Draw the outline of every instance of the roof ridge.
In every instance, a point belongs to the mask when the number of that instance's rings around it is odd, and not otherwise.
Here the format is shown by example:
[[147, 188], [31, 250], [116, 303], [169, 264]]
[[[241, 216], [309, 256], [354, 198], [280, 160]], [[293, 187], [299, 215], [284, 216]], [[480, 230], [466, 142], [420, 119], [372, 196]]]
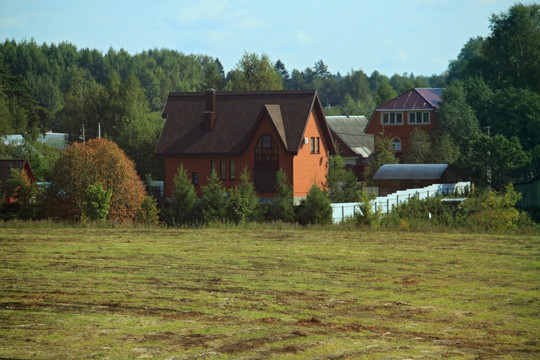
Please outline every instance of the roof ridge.
[[[316, 94], [316, 89], [312, 89], [294, 90], [290, 89], [288, 90], [260, 90], [254, 91], [246, 90], [224, 91], [216, 91], [216, 95], [224, 96], [235, 95], [260, 95], [283, 94]], [[196, 92], [169, 92], [169, 96], [201, 96], [206, 94], [206, 91], [200, 91]]]

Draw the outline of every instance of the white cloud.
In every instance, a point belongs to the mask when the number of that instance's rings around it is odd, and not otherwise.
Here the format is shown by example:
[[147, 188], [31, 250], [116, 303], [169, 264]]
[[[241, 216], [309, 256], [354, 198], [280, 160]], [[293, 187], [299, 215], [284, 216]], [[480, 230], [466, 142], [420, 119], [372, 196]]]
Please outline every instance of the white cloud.
[[296, 39], [300, 44], [305, 45], [314, 43], [314, 38], [309, 35], [302, 30], [297, 30], [295, 35], [296, 37]]
[[409, 61], [408, 53], [407, 53], [406, 49], [400, 48], [402, 49], [398, 49], [398, 50], [396, 53], [397, 58], [399, 59], [401, 63], [407, 64]]
[[192, 2], [180, 10], [178, 17], [179, 23], [189, 23], [196, 22], [202, 19], [206, 19], [215, 18], [221, 16], [227, 6], [228, 0], [205, 0], [197, 2], [197, 1]]

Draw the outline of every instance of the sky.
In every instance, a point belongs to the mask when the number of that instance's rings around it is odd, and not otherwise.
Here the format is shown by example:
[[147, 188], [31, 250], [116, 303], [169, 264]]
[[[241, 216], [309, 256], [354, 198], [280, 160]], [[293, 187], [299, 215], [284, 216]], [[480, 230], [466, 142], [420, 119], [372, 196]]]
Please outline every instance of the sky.
[[293, 69], [304, 70], [322, 59], [331, 73], [344, 75], [353, 70], [362, 70], [369, 75], [375, 70], [388, 76], [405, 73], [419, 75], [441, 74], [448, 68], [449, 60], [456, 59], [464, 44], [472, 37], [489, 35], [490, 15], [505, 12], [516, 2], [508, 0], [236, 0], [157, 0], [150, 1], [80, 0], [0, 0], [0, 40], [33, 41], [39, 44], [69, 42], [81, 48], [97, 49], [105, 54], [111, 47], [116, 50], [124, 49], [132, 55], [146, 50], [166, 48], [188, 54], [201, 54], [219, 58], [226, 72], [234, 68], [244, 53], [267, 54], [273, 62], [281, 60], [290, 73]]

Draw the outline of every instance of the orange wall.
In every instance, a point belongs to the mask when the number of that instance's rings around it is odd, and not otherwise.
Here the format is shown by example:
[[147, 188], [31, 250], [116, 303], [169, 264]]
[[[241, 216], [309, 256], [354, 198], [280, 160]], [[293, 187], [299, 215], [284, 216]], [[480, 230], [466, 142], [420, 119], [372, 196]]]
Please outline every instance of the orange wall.
[[[411, 135], [414, 129], [418, 128], [425, 132], [430, 133], [435, 125], [437, 124], [437, 116], [435, 111], [430, 111], [430, 124], [421, 125], [417, 124], [408, 124], [408, 111], [402, 111], [404, 120], [402, 125], [383, 125], [381, 120], [382, 112], [380, 111], [374, 112], [373, 117], [365, 131], [368, 134], [378, 135], [384, 131], [385, 136], [392, 138], [397, 137], [401, 139], [402, 147], [401, 152], [407, 152], [409, 148]], [[421, 111], [423, 110], [415, 110], [415, 112]], [[389, 112], [393, 112], [390, 109]]]
[[[328, 169], [328, 159], [327, 155], [328, 147], [322, 134], [321, 121], [313, 111], [310, 115], [304, 134], [309, 140], [308, 144], [302, 144], [297, 155], [293, 160], [293, 192], [295, 198], [301, 197], [305, 197], [313, 184], [315, 184], [322, 188], [321, 184], [325, 182]], [[320, 152], [312, 155], [310, 141], [311, 137], [320, 138]]]

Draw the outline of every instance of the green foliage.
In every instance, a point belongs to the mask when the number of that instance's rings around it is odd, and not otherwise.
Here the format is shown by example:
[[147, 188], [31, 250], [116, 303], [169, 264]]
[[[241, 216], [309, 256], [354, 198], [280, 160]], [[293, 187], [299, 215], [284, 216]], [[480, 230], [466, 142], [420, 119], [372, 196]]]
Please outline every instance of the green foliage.
[[372, 200], [376, 198], [375, 194], [369, 194], [366, 190], [362, 190], [359, 194], [358, 199], [359, 204], [357, 205], [358, 209], [355, 212], [355, 220], [358, 225], [365, 226], [370, 226], [375, 227], [379, 224], [381, 219], [381, 215], [380, 210], [375, 210], [373, 205]]
[[335, 155], [330, 158], [329, 162], [328, 173], [327, 173], [325, 186], [327, 190], [329, 199], [334, 203], [356, 202], [358, 199], [358, 194], [362, 187], [353, 171], [346, 167], [344, 159], [339, 155]]
[[375, 94], [375, 103], [379, 106], [383, 104], [397, 96], [397, 94], [390, 84], [389, 80], [385, 77], [383, 77], [379, 83]]
[[366, 168], [366, 172], [365, 174], [367, 184], [373, 185], [373, 177], [378, 169], [383, 165], [388, 164], [397, 164], [398, 161], [394, 153], [391, 149], [391, 139], [383, 134], [379, 134], [381, 135], [375, 137], [375, 150], [373, 155], [373, 159], [369, 162]]
[[442, 96], [442, 101], [439, 108], [438, 117], [439, 134], [450, 134], [453, 140], [459, 147], [461, 154], [467, 154], [471, 146], [471, 144], [480, 134], [479, 124], [474, 112], [467, 102], [464, 88], [460, 82], [454, 82], [443, 91]]
[[160, 221], [159, 220], [159, 211], [157, 202], [154, 198], [150, 196], [146, 196], [141, 205], [141, 208], [137, 212], [134, 219], [135, 222], [140, 224], [147, 225], [158, 225]]
[[203, 186], [202, 190], [201, 207], [201, 212], [203, 221], [208, 223], [213, 222], [224, 222], [227, 218], [227, 193], [216, 172], [212, 171], [211, 175], [207, 179], [207, 185]]
[[411, 198], [407, 201], [394, 208], [390, 214], [384, 220], [384, 224], [397, 226], [405, 230], [410, 227], [419, 228], [425, 228], [429, 226], [437, 226], [445, 228], [456, 228], [465, 226], [468, 213], [466, 209], [460, 205], [450, 205], [441, 201], [442, 197], [432, 197], [421, 200], [416, 196]]
[[519, 88], [528, 88], [533, 91], [540, 92], [540, 4], [532, 4], [528, 5], [517, 3], [507, 11], [498, 15], [493, 14], [490, 19], [491, 35], [486, 39], [484, 50], [489, 67], [488, 78], [491, 82]]
[[407, 153], [403, 155], [403, 162], [408, 163], [412, 163], [421, 164], [428, 163], [432, 162], [433, 149], [432, 148], [432, 140], [429, 135], [429, 134], [419, 128], [415, 128], [412, 133], [410, 138], [409, 149]]
[[181, 163], [173, 180], [173, 192], [167, 213], [167, 222], [171, 225], [179, 225], [188, 224], [194, 221], [195, 217], [196, 195], [194, 186], [188, 176], [187, 168], [186, 170], [183, 165]]
[[430, 159], [433, 163], [448, 164], [455, 164], [459, 159], [461, 155], [459, 147], [454, 141], [451, 135], [443, 133], [444, 134], [438, 134], [432, 147], [432, 151]]
[[[16, 169], [11, 169], [7, 182], [14, 191], [15, 199], [14, 203], [8, 204], [3, 204], [2, 215], [2, 219], [16, 219], [31, 220], [36, 219], [40, 216], [40, 212], [39, 212], [42, 199], [39, 189], [35, 183], [31, 182], [29, 178], [23, 173]], [[0, 194], [0, 200], [4, 201], [4, 196], [9, 196], [13, 194]]]
[[516, 202], [520, 199], [521, 195], [515, 191], [513, 185], [509, 184], [505, 188], [503, 192], [499, 192], [492, 190], [482, 193], [475, 197], [467, 199], [464, 204], [464, 207], [471, 212], [468, 223], [471, 228], [478, 231], [491, 232], [498, 232], [515, 229], [517, 228], [520, 217], [519, 211], [515, 208]]
[[[475, 140], [472, 144], [473, 149], [468, 158], [468, 166], [475, 168], [475, 178], [479, 180], [482, 184], [490, 185], [497, 190], [502, 190], [515, 175], [514, 171], [528, 165], [530, 161], [528, 154], [523, 149], [517, 137], [513, 137], [508, 139], [501, 135], [496, 135], [490, 138], [486, 135], [482, 135]], [[487, 178], [488, 168], [490, 171], [490, 179]]]
[[273, 200], [269, 206], [268, 217], [270, 220], [287, 222], [294, 222], [294, 202], [292, 186], [288, 183], [287, 175], [283, 169], [279, 169], [277, 173], [276, 183], [277, 197], [273, 199]]
[[281, 76], [271, 63], [268, 55], [264, 54], [259, 57], [258, 55], [246, 52], [237, 64], [235, 68], [230, 74], [231, 80], [231, 90], [278, 90], [283, 88]]
[[240, 176], [240, 182], [232, 189], [228, 190], [227, 209], [227, 218], [237, 224], [241, 224], [252, 219], [259, 202], [254, 185], [250, 180], [250, 174], [246, 166]]
[[96, 183], [88, 186], [83, 204], [82, 217], [92, 221], [101, 222], [105, 221], [106, 218], [109, 213], [110, 203], [112, 195], [112, 189], [106, 190], [104, 189], [101, 183]]
[[305, 199], [302, 199], [299, 206], [297, 219], [299, 223], [303, 225], [312, 224], [330, 224], [332, 221], [332, 211], [331, 202], [326, 195], [326, 193], [314, 184], [310, 189]]

